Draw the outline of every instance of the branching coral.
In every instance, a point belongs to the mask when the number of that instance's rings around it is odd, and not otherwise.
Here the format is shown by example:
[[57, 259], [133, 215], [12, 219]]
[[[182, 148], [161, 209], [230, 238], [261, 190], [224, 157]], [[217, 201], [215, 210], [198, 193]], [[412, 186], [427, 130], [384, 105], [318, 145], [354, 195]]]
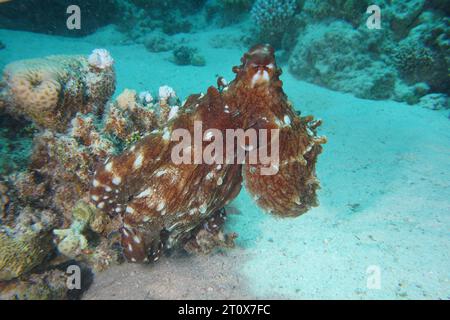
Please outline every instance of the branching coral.
[[293, 22], [297, 7], [296, 0], [256, 0], [252, 8], [251, 13], [252, 18], [259, 29], [259, 35], [263, 41], [267, 41], [276, 46], [281, 44], [283, 33], [287, 31], [289, 27]]

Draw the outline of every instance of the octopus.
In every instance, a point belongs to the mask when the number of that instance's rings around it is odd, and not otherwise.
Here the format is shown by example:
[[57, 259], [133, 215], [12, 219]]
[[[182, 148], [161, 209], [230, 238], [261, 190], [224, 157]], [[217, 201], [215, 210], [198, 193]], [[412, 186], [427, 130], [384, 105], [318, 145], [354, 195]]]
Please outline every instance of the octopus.
[[[282, 71], [277, 65], [273, 48], [269, 45], [256, 45], [243, 55], [240, 65], [233, 68], [235, 79], [229, 83], [219, 78], [218, 87], [210, 86], [205, 94], [192, 94], [173, 118], [163, 127], [150, 133], [123, 152], [99, 165], [94, 175], [89, 196], [92, 204], [110, 215], [121, 219], [120, 240], [124, 256], [128, 261], [141, 263], [155, 261], [167, 250], [182, 245], [186, 248], [201, 247], [208, 237], [217, 238], [226, 219], [225, 207], [238, 195], [243, 184], [261, 209], [279, 217], [297, 217], [318, 204], [316, 190], [320, 187], [316, 175], [316, 161], [327, 138], [317, 136], [317, 129], [322, 123], [311, 116], [301, 117], [288, 100], [283, 90], [280, 78]], [[228, 130], [248, 132], [249, 129], [267, 133], [266, 137], [259, 135], [256, 140], [247, 136], [237, 144], [233, 152], [211, 147], [216, 141], [225, 144]], [[179, 131], [194, 137], [197, 123], [201, 123], [203, 138], [199, 143], [186, 144], [180, 149], [180, 138], [173, 134]], [[260, 160], [250, 161], [250, 151], [264, 149], [267, 153], [278, 151], [278, 161], [274, 163]], [[198, 146], [203, 152], [210, 151], [213, 161], [198, 161]], [[179, 163], [173, 160], [173, 153], [181, 152], [189, 161]], [[238, 148], [244, 151], [244, 161], [237, 161]], [[224, 243], [232, 242], [233, 235], [228, 238], [221, 236]], [[271, 174], [263, 173], [264, 169], [273, 169]]]

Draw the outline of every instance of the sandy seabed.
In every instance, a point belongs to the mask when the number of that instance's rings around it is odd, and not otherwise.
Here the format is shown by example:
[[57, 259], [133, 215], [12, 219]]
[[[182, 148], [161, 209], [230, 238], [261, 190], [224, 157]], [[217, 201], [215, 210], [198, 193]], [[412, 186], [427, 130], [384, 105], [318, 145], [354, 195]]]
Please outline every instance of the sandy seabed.
[[[147, 266], [127, 264], [117, 266], [95, 276], [93, 284], [84, 296], [85, 299], [241, 299], [249, 298], [300, 299], [450, 299], [450, 121], [444, 111], [433, 111], [390, 101], [370, 101], [328, 90], [297, 80], [286, 71], [282, 76], [285, 91], [298, 110], [322, 119], [324, 123], [319, 134], [327, 136], [329, 141], [319, 159], [317, 171], [322, 187], [319, 192], [320, 206], [297, 219], [278, 219], [261, 212], [244, 190], [232, 204], [238, 213], [230, 216], [227, 228], [238, 233], [237, 248], [205, 256], [176, 255], [164, 258], [157, 264]], [[0, 51], [0, 68], [14, 60], [57, 54], [89, 54], [93, 48], [106, 47], [115, 59], [118, 83], [116, 94], [125, 88], [155, 91], [162, 85], [171, 85], [182, 99], [192, 93], [205, 92], [208, 86], [215, 84], [217, 74], [232, 80], [231, 66], [236, 65], [246, 48], [212, 48], [208, 42], [220, 33], [234, 33], [232, 28], [182, 36], [191, 44], [199, 48], [207, 63], [205, 67], [177, 66], [168, 60], [170, 53], [149, 53], [142, 45], [120, 45], [120, 36], [108, 27], [89, 37], [74, 39], [0, 29], [0, 37], [7, 47]], [[375, 266], [380, 272], [380, 289], [368, 289], [369, 270]]]

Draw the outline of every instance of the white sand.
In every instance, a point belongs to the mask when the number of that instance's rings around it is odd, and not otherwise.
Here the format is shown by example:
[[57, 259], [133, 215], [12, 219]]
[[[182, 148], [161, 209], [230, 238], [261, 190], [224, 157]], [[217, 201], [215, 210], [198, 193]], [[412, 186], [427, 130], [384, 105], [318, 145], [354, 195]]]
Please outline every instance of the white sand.
[[[85, 297], [89, 299], [114, 298], [118, 299], [173, 298], [304, 298], [401, 299], [450, 299], [450, 121], [443, 112], [431, 111], [389, 101], [377, 102], [357, 99], [349, 95], [333, 92], [295, 79], [286, 71], [282, 77], [287, 95], [304, 115], [311, 113], [325, 121], [321, 133], [330, 139], [318, 161], [318, 176], [323, 186], [319, 194], [321, 205], [300, 218], [280, 220], [267, 215], [257, 208], [244, 191], [233, 203], [242, 213], [230, 217], [228, 228], [239, 233], [238, 248], [206, 257], [170, 257], [153, 266], [120, 265], [98, 275], [92, 287]], [[199, 47], [207, 62], [206, 67], [179, 67], [168, 61], [169, 53], [151, 54], [141, 45], [120, 46], [120, 38], [109, 27], [97, 34], [83, 39], [72, 39], [0, 30], [0, 38], [8, 47], [0, 52], [0, 67], [14, 60], [56, 54], [87, 54], [96, 47], [107, 47], [115, 58], [118, 77], [118, 92], [124, 88], [156, 91], [159, 86], [167, 84], [175, 88], [182, 99], [191, 93], [205, 92], [207, 87], [214, 84], [216, 73], [232, 79], [231, 66], [239, 64], [243, 49], [211, 49], [207, 41], [219, 31], [187, 36], [187, 40]], [[368, 289], [366, 269], [373, 264], [381, 269], [381, 289]]]

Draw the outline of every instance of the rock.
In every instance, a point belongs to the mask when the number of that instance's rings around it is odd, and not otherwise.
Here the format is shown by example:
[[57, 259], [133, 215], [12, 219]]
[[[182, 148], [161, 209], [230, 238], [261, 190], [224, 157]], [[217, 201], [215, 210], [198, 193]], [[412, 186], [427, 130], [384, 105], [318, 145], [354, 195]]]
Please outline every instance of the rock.
[[66, 283], [67, 279], [67, 275], [62, 271], [56, 270], [52, 270], [41, 274], [32, 274], [29, 278], [22, 280], [16, 280], [8, 282], [0, 283], [0, 300], [63, 300], [67, 299], [69, 290]]
[[185, 46], [181, 46], [173, 50], [173, 56], [171, 61], [178, 65], [185, 65], [204, 66], [206, 63], [204, 57], [198, 54], [198, 50], [196, 48], [192, 48]]
[[422, 107], [433, 110], [440, 110], [449, 109], [449, 100], [447, 95], [443, 94], [433, 93], [435, 94], [430, 94], [426, 95], [420, 99], [419, 104]]
[[174, 48], [174, 44], [173, 42], [169, 40], [167, 36], [161, 33], [154, 33], [144, 39], [144, 45], [148, 51], [153, 52], [160, 52], [169, 51], [173, 49]]

